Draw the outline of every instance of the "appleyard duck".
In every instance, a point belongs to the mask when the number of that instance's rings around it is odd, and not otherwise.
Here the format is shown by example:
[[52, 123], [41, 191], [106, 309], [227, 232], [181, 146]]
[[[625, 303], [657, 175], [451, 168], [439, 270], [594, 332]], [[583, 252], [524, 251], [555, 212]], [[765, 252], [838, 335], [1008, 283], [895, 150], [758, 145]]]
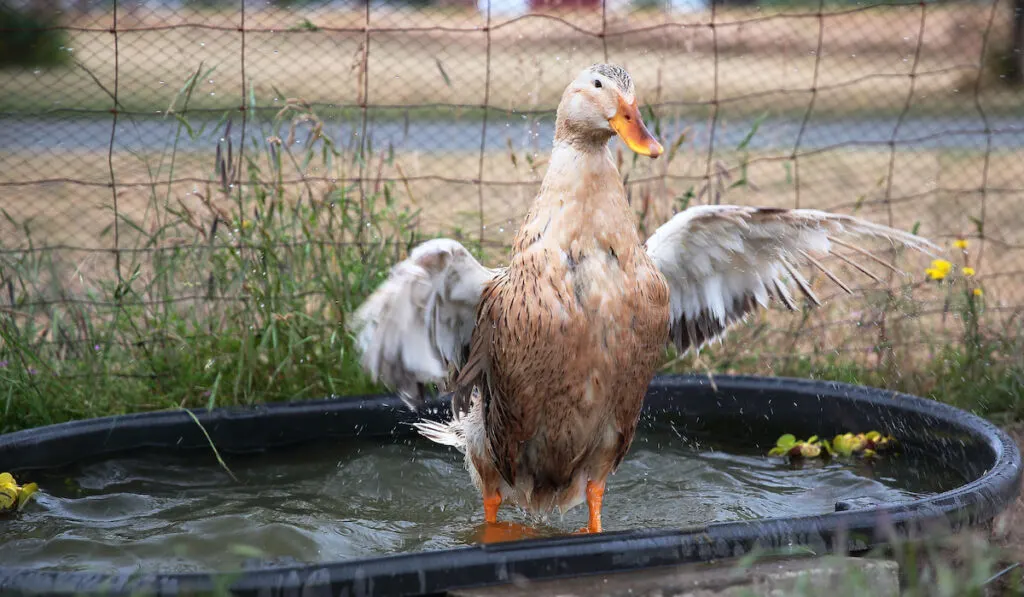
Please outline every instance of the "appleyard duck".
[[[419, 244], [354, 314], [352, 326], [363, 367], [415, 408], [422, 404], [429, 383], [452, 391], [452, 419], [446, 422], [422, 421], [416, 425], [427, 438], [462, 450], [473, 482], [482, 494], [486, 525], [497, 525], [498, 505], [509, 501], [538, 516], [587, 502], [590, 520], [583, 532], [600, 532], [602, 499], [607, 477], [618, 467], [632, 443], [644, 396], [670, 342], [682, 353], [720, 338], [730, 326], [774, 300], [796, 311], [793, 287], [817, 305], [818, 301], [798, 266], [815, 267], [845, 291], [850, 289], [819, 260], [836, 246], [883, 264], [877, 256], [841, 237], [870, 236], [931, 253], [939, 248], [918, 236], [848, 216], [810, 210], [702, 204], [678, 213], [644, 242], [639, 237], [608, 142], [617, 134], [633, 152], [656, 159], [664, 150], [642, 121], [632, 78], [620, 67], [601, 63], [585, 69], [567, 86], [558, 105], [553, 148], [541, 188], [514, 240], [507, 267], [485, 268], [458, 241], [440, 238]], [[871, 277], [877, 277], [849, 256], [834, 252], [836, 257]]]

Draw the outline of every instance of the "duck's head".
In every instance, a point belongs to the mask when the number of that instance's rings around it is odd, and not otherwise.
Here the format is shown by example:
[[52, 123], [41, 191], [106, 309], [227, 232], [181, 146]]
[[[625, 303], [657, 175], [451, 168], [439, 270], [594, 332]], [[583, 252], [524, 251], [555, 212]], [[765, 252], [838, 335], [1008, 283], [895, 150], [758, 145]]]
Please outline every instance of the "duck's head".
[[648, 130], [640, 115], [634, 85], [630, 76], [623, 68], [608, 64], [596, 64], [580, 72], [576, 79], [566, 87], [558, 108], [555, 139], [578, 145], [604, 145], [616, 133], [635, 153], [655, 158], [663, 152], [663, 147]]

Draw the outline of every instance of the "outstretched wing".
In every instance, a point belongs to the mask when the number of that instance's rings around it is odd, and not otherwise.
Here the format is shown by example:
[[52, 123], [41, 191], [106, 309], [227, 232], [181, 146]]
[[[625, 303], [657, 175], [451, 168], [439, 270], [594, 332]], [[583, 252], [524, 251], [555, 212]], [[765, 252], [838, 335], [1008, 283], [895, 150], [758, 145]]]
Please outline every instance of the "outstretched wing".
[[924, 238], [850, 216], [805, 209], [779, 209], [724, 205], [692, 207], [678, 214], [654, 232], [645, 244], [647, 252], [670, 285], [671, 339], [681, 354], [692, 347], [698, 348], [721, 337], [729, 327], [760, 306], [765, 308], [773, 297], [791, 310], [797, 310], [791, 291], [791, 283], [815, 305], [821, 304], [798, 267], [808, 265], [818, 269], [846, 292], [851, 292], [848, 286], [818, 259], [830, 254], [875, 280], [880, 279], [853, 258], [835, 250], [837, 246], [895, 271], [895, 267], [843, 237], [875, 237], [933, 254], [941, 249]]
[[461, 367], [466, 358], [482, 291], [499, 271], [484, 267], [457, 241], [442, 238], [426, 242], [415, 248], [407, 259], [394, 266], [388, 278], [354, 314], [350, 326], [361, 354], [361, 364], [373, 378], [394, 389], [411, 409], [423, 404], [425, 383], [445, 384], [450, 365]]

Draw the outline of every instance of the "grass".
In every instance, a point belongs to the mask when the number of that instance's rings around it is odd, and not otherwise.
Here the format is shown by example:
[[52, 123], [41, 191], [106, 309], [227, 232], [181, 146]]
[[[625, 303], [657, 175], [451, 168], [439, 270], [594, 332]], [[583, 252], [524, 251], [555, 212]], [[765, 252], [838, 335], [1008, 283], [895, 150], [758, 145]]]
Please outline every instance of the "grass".
[[[567, 79], [588, 64], [608, 58], [631, 69], [646, 102], [686, 101], [685, 112], [710, 111], [712, 100], [738, 114], [757, 114], [767, 109], [775, 115], [803, 115], [816, 87], [815, 112], [820, 115], [898, 113], [907, 98], [921, 23], [920, 7], [876, 7], [863, 11], [830, 13], [822, 22], [822, 56], [817, 56], [819, 22], [812, 18], [784, 18], [788, 11], [723, 9], [717, 13], [714, 36], [706, 14], [670, 16], [653, 10], [608, 15], [606, 44], [594, 34], [602, 29], [600, 13], [556, 13], [567, 23], [537, 16], [513, 22], [495, 16], [489, 44], [478, 12], [376, 9], [369, 16], [374, 31], [365, 45], [365, 12], [308, 8], [300, 12], [275, 9], [254, 11], [246, 15], [244, 64], [246, 77], [269, 108], [280, 107], [288, 96], [325, 106], [423, 106], [422, 115], [438, 104], [481, 106], [489, 82], [488, 106], [515, 111], [553, 110]], [[186, 9], [176, 12], [125, 10], [118, 16], [117, 58], [108, 28], [112, 25], [110, 13], [93, 13], [71, 18], [68, 24], [89, 29], [69, 32], [67, 47], [77, 66], [60, 69], [9, 69], [0, 71], [0, 111], [37, 113], [70, 108], [107, 113], [111, 98], [95, 82], [113, 91], [115, 69], [122, 108], [147, 114], [164, 109], [168, 92], [200, 61], [216, 69], [197, 85], [193, 109], [236, 109], [247, 91], [242, 81], [242, 36], [235, 32], [180, 26], [192, 24], [236, 28], [239, 15], [233, 12]], [[975, 110], [973, 92], [989, 8], [967, 4], [928, 7], [914, 99], [917, 112], [936, 114]], [[1017, 113], [1021, 92], [989, 83], [987, 74], [980, 101], [989, 112]], [[990, 46], [995, 49], [1009, 34], [1009, 8], [998, 11]], [[379, 118], [404, 118], [403, 110], [378, 110]], [[418, 28], [414, 31], [388, 31], [400, 27]]]
[[[1015, 555], [997, 541], [992, 541], [984, 532], [967, 531], [957, 535], [907, 539], [891, 536], [889, 545], [871, 550], [861, 557], [894, 561], [899, 567], [899, 596], [904, 597], [923, 597], [927, 596], [988, 597], [1021, 595], [1022, 572]], [[825, 594], [835, 597], [851, 597], [876, 593], [884, 586], [871, 576], [856, 570], [851, 570], [838, 581], [826, 585], [805, 574], [794, 580], [792, 588], [774, 589], [771, 594], [781, 597], [808, 597]], [[763, 557], [755, 553], [741, 559], [735, 564], [737, 568], [746, 568]], [[829, 566], [831, 561], [840, 566], [842, 554], [821, 556], [822, 566]], [[737, 594], [753, 597], [764, 592], [741, 591]]]
[[[9, 301], [0, 314], [0, 377], [4, 389], [0, 431], [76, 418], [137, 410], [221, 405], [367, 391], [373, 388], [359, 371], [344, 329], [345, 316], [384, 278], [391, 263], [418, 240], [411, 211], [396, 204], [392, 183], [353, 185], [345, 180], [368, 165], [365, 158], [335, 146], [329, 138], [321, 138], [297, 154], [277, 141], [250, 147], [246, 158], [229, 144], [218, 145], [212, 170], [218, 173], [194, 195], [199, 203], [195, 208], [151, 187], [146, 206], [120, 217], [112, 233], [121, 237], [122, 257], [91, 272], [85, 263], [68, 274], [53, 251], [36, 251], [31, 226], [5, 211], [9, 226], [17, 226], [30, 249], [3, 253], [0, 276]], [[285, 201], [285, 187], [279, 183], [285, 164], [316, 162], [339, 181], [318, 189], [303, 188]], [[155, 175], [174, 176], [175, 156], [157, 165], [149, 163]], [[232, 182], [270, 179], [244, 188]], [[178, 135], [191, 134], [183, 120]]]
[[[254, 112], [243, 148], [223, 141], [206, 155], [177, 149], [205, 133], [185, 118], [210, 71], [196, 69], [169, 103], [178, 129], [159, 152], [116, 151], [109, 163], [105, 152], [57, 153], [65, 163], [77, 162], [92, 186], [58, 183], [10, 187], [0, 223], [0, 382], [0, 432], [78, 418], [133, 411], [289, 400], [378, 390], [362, 375], [344, 327], [345, 318], [385, 277], [389, 267], [420, 239], [440, 233], [463, 239], [491, 264], [505, 261], [505, 249], [544, 172], [544, 154], [530, 151], [487, 152], [483, 161], [484, 196], [477, 193], [478, 153], [433, 154], [364, 147], [333, 139], [316, 111], [294, 100], [270, 118]], [[687, 139], [681, 123], [654, 117], [652, 126], [675, 150], [663, 160], [641, 162], [619, 153], [640, 227], [648, 233], [683, 205], [716, 196], [728, 202], [828, 208], [911, 229], [937, 240], [984, 236], [986, 244], [974, 240], [966, 257], [979, 275], [946, 287], [924, 281], [922, 260], [899, 261], [914, 274], [886, 289], [872, 284], [855, 286], [856, 294], [798, 316], [769, 312], [737, 329], [726, 342], [694, 359], [670, 362], [666, 369], [753, 372], [828, 378], [894, 388], [941, 399], [987, 415], [1020, 417], [1024, 367], [1018, 311], [1024, 295], [1015, 275], [1024, 222], [1014, 204], [1020, 152], [995, 152], [987, 157], [969, 152], [850, 149], [803, 155], [795, 162], [777, 154], [749, 151], [745, 144], [716, 151], [710, 180], [706, 154]], [[5, 180], [26, 181], [49, 177], [52, 163], [29, 153], [5, 153]], [[987, 160], [988, 213], [983, 218], [976, 200]], [[108, 182], [111, 166], [118, 181], [116, 219]], [[216, 126], [230, 139], [230, 112]], [[827, 280], [811, 278], [827, 298]], [[983, 298], [971, 295], [975, 285], [985, 289]], [[487, 242], [476, 242], [482, 223]]]
[[44, 16], [30, 12], [18, 11], [7, 5], [2, 5], [0, 9], [0, 29], [5, 32], [0, 42], [0, 68], [11, 67], [22, 67], [27, 68], [63, 66], [70, 62], [68, 54], [63, 51], [67, 43], [67, 32], [56, 28], [60, 24], [51, 16]]

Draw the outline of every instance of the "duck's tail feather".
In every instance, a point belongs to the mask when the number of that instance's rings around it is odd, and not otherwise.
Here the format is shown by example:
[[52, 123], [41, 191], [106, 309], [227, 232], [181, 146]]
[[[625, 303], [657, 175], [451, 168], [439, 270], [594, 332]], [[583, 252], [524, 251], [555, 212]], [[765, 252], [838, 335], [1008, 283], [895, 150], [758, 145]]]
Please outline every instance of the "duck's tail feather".
[[451, 446], [464, 453], [466, 448], [466, 440], [461, 419], [455, 418], [448, 422], [425, 420], [420, 421], [412, 424], [419, 430], [421, 435], [434, 442], [439, 444]]

